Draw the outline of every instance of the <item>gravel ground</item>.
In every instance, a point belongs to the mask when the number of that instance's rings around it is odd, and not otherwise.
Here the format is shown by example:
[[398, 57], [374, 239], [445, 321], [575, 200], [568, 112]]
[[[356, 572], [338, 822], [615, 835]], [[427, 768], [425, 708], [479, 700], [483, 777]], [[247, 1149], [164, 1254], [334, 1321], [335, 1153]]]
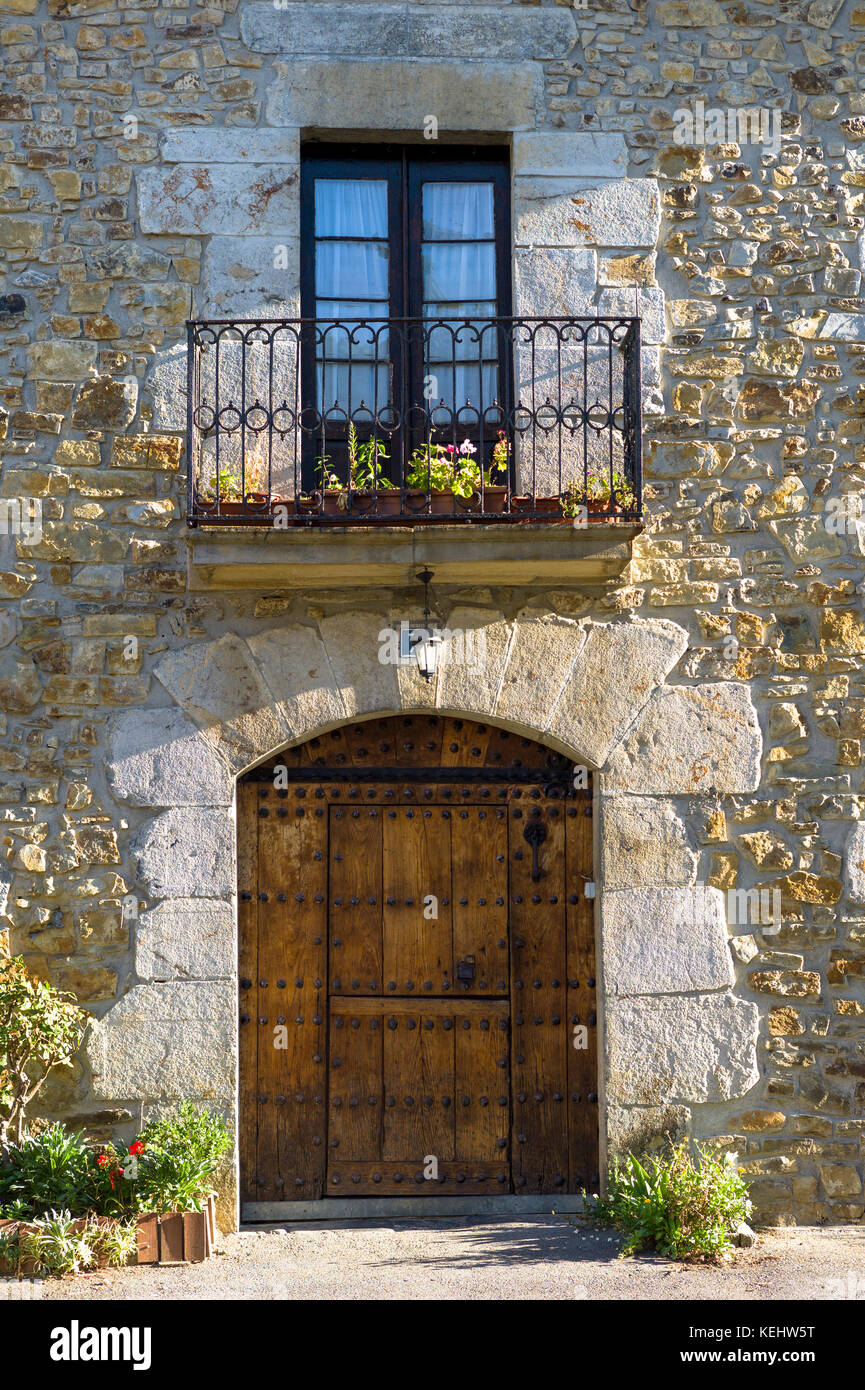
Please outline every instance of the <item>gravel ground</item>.
[[502, 1220], [477, 1218], [299, 1224], [246, 1228], [219, 1241], [217, 1257], [199, 1266], [133, 1267], [43, 1283], [42, 1299], [214, 1300], [534, 1300], [557, 1299], [620, 1300], [790, 1300], [865, 1299], [865, 1227], [793, 1228], [762, 1232], [754, 1249], [739, 1252], [733, 1264], [722, 1267], [681, 1266], [658, 1258], [618, 1260], [619, 1238], [564, 1217], [542, 1216]]

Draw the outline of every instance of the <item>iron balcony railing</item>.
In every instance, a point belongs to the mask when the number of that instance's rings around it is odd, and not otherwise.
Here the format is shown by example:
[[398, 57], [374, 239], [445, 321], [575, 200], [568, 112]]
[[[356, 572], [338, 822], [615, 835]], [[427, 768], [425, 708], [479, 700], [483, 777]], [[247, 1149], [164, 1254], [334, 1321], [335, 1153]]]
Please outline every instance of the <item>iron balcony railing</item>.
[[637, 519], [641, 510], [641, 415], [640, 324], [638, 318], [429, 318], [419, 319], [291, 320], [221, 320], [188, 322], [188, 525], [247, 524], [276, 527], [386, 523], [509, 521], [583, 522]]

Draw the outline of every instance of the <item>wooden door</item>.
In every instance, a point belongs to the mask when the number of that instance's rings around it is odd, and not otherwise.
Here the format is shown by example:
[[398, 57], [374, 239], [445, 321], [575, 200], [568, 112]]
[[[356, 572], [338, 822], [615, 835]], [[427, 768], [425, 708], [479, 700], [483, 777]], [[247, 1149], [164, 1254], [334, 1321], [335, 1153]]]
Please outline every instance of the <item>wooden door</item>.
[[[589, 794], [558, 796], [507, 780], [499, 765], [509, 735], [464, 721], [423, 720], [428, 741], [395, 737], [422, 721], [382, 720], [383, 748], [423, 767], [412, 784], [343, 773], [339, 781], [309, 782], [307, 749], [292, 750], [300, 784], [275, 792], [272, 782], [242, 783], [239, 789], [241, 1200], [270, 1203], [322, 1197], [576, 1192], [597, 1176], [597, 1102], [592, 905], [584, 886], [592, 878], [592, 821]], [[369, 725], [337, 732], [353, 761], [369, 768]], [[458, 780], [462, 758], [486, 758], [491, 780]], [[442, 740], [441, 726], [459, 725]]]

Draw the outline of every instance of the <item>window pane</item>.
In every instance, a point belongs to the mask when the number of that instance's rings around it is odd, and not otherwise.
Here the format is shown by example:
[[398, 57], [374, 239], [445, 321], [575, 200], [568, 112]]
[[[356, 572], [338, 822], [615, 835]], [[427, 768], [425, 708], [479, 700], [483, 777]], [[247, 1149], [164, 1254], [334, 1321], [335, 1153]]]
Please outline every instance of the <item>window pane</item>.
[[[355, 415], [356, 423], [363, 424], [367, 414], [382, 410], [390, 400], [390, 369], [386, 366], [362, 365], [354, 362], [349, 370], [348, 364], [327, 362], [317, 364], [317, 375], [319, 408], [326, 414], [331, 413], [331, 423], [338, 425], [345, 422], [346, 415]], [[352, 380], [349, 389], [349, 374]]]
[[369, 298], [386, 300], [388, 296], [388, 274], [389, 254], [387, 246], [376, 243], [320, 242], [316, 248], [316, 292], [319, 297], [337, 298], [360, 294]]
[[428, 328], [426, 338], [426, 357], [432, 361], [445, 362], [452, 359], [475, 360], [479, 358], [496, 359], [503, 335], [494, 327], [484, 322], [466, 323], [460, 320], [450, 320]]
[[496, 292], [495, 275], [495, 251], [492, 243], [470, 244], [455, 244], [427, 245], [422, 248], [423, 280], [423, 301], [446, 301], [451, 304], [479, 300], [494, 300]]
[[493, 209], [493, 185], [489, 183], [446, 183], [426, 182], [422, 190], [423, 228], [422, 235], [424, 240], [456, 240], [492, 238], [494, 234]]
[[[347, 320], [337, 325], [319, 321], [316, 334], [316, 357], [332, 360], [387, 360], [389, 352], [389, 332], [387, 324], [370, 325]], [[321, 319], [328, 319], [331, 315], [321, 315]]]
[[315, 179], [315, 233], [317, 237], [330, 236], [370, 238], [388, 238], [387, 213], [387, 182], [374, 180]]
[[498, 364], [449, 364], [443, 365], [429, 364], [426, 371], [432, 378], [429, 407], [437, 428], [448, 427], [451, 423], [454, 410], [459, 417], [456, 423], [457, 429], [476, 429], [480, 412], [492, 407], [498, 396]]

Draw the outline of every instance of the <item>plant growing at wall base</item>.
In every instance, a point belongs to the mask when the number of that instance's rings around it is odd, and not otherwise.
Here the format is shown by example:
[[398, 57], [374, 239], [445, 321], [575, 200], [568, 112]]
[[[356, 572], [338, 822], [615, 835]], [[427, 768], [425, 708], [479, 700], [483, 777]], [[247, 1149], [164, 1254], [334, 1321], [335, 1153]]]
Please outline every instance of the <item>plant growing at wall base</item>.
[[645, 1249], [678, 1260], [716, 1260], [732, 1252], [734, 1231], [749, 1218], [752, 1207], [746, 1185], [736, 1169], [733, 1155], [717, 1155], [703, 1146], [695, 1145], [693, 1155], [684, 1141], [663, 1154], [640, 1159], [630, 1153], [624, 1161], [613, 1159], [608, 1177], [607, 1197], [586, 1197], [591, 1219], [616, 1227], [628, 1237], [620, 1255], [628, 1256]]
[[0, 963], [0, 1156], [5, 1155], [10, 1141], [20, 1141], [23, 1136], [25, 1113], [53, 1067], [70, 1063], [81, 1042], [87, 1023], [87, 1015], [72, 997], [57, 990], [49, 983], [37, 980], [28, 974], [22, 958], [16, 957]]
[[138, 1167], [137, 1192], [138, 1209], [160, 1213], [172, 1211], [201, 1211], [213, 1191], [212, 1183], [222, 1156], [231, 1146], [231, 1135], [223, 1121], [206, 1110], [199, 1110], [190, 1101], [182, 1101], [175, 1115], [149, 1120], [142, 1130], [139, 1142], [145, 1147]]
[[7, 1163], [0, 1171], [0, 1216], [27, 1219], [42, 1215], [51, 1209], [68, 1210], [75, 1216], [81, 1215], [92, 1206], [95, 1194], [93, 1156], [89, 1146], [79, 1132], [67, 1131], [61, 1123], [54, 1123], [37, 1134], [29, 1134], [7, 1148]]

